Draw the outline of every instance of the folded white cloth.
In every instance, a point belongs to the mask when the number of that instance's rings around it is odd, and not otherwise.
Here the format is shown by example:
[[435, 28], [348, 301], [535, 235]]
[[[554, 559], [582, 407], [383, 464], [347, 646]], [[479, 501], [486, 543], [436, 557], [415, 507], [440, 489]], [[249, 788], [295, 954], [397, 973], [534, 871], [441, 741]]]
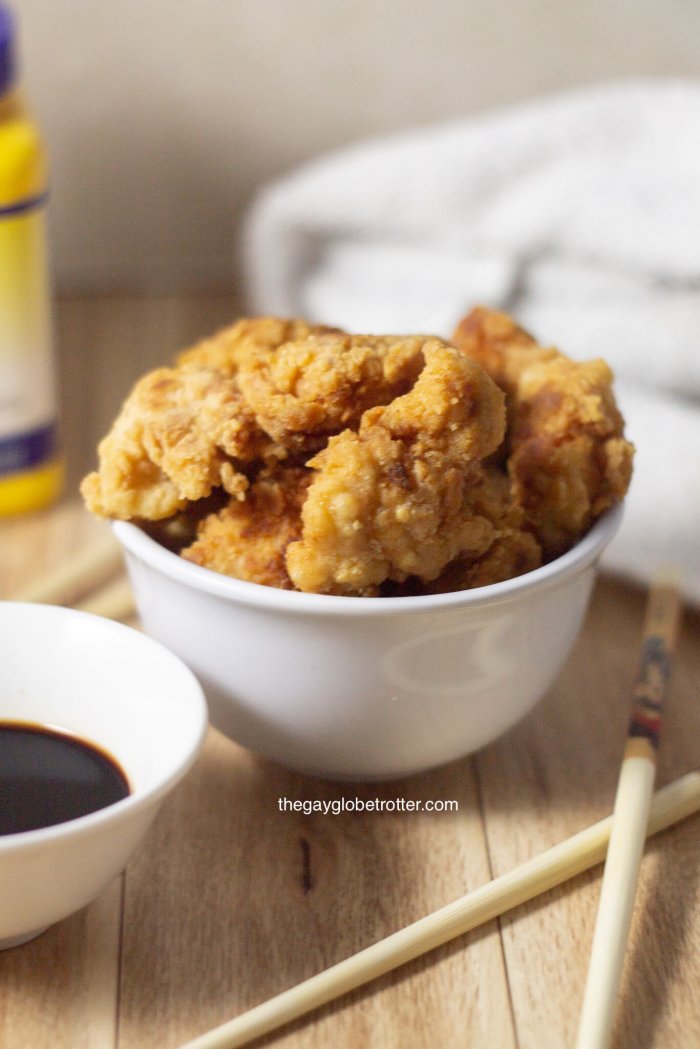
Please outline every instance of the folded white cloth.
[[532, 103], [497, 114], [363, 144], [310, 165], [262, 192], [252, 209], [244, 245], [252, 304], [260, 312], [302, 316], [356, 331], [423, 331], [449, 336], [460, 316], [477, 302], [508, 310], [539, 339], [579, 359], [603, 356], [618, 374], [618, 397], [638, 452], [623, 528], [605, 556], [606, 566], [644, 582], [662, 559], [680, 563], [688, 595], [700, 603], [700, 550], [695, 535], [700, 518], [700, 93], [700, 83], [653, 81], [600, 87]]

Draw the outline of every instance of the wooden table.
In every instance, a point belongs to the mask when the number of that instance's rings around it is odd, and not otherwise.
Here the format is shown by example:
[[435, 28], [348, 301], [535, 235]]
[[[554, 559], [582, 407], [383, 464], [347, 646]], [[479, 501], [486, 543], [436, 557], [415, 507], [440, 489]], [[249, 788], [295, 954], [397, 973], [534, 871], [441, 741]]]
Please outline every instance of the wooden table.
[[[0, 954], [0, 1048], [9, 1049], [170, 1049], [482, 884], [610, 812], [625, 733], [643, 611], [644, 595], [619, 581], [600, 580], [582, 635], [555, 687], [519, 727], [477, 755], [429, 773], [381, 785], [340, 784], [302, 777], [252, 755], [212, 730], [198, 764], [169, 802], [123, 875], [95, 903], [29, 944]], [[259, 1046], [406, 1049], [464, 1046], [474, 1049], [563, 1049], [574, 1040], [600, 886], [600, 867], [260, 1042]], [[91, 520], [75, 500], [74, 478], [90, 465], [94, 440], [118, 405], [128, 378], [233, 315], [230, 295], [187, 300], [74, 300], [59, 305], [71, 487], [67, 501], [48, 513], [0, 524], [0, 596], [7, 597], [81, 545], [95, 540], [103, 526]], [[656, 837], [647, 848], [617, 1019], [615, 1049], [697, 1049], [700, 1042], [700, 819], [695, 817]], [[660, 756], [659, 785], [700, 765], [699, 625], [697, 614], [686, 613]], [[279, 799], [395, 798], [457, 800], [458, 812], [320, 815], [280, 812]]]

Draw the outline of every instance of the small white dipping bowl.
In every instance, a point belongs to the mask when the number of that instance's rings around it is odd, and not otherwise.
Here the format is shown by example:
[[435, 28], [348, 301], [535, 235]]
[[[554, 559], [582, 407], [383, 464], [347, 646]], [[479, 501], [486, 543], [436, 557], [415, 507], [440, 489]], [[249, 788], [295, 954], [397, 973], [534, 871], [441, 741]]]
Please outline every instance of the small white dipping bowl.
[[90, 814], [45, 828], [0, 836], [0, 949], [28, 941], [50, 925], [83, 907], [102, 891], [123, 868], [165, 798], [190, 767], [204, 739], [207, 723], [206, 703], [200, 687], [190, 670], [172, 653], [134, 629], [92, 615], [54, 606], [1, 602], [0, 629], [3, 656], [0, 665], [0, 721], [32, 723], [68, 732], [110, 753], [125, 774], [131, 790], [130, 796]]
[[596, 561], [620, 525], [621, 511], [618, 507], [599, 520], [583, 540], [559, 559], [523, 576], [486, 587], [448, 594], [384, 599], [320, 595], [286, 591], [237, 580], [194, 565], [161, 546], [133, 524], [118, 522], [112, 526], [125, 551], [138, 607], [145, 630], [183, 658], [204, 685], [214, 726], [244, 746], [303, 772], [344, 779], [392, 778], [442, 764], [478, 749], [515, 724], [547, 690], [560, 669], [577, 635], [593, 584]]

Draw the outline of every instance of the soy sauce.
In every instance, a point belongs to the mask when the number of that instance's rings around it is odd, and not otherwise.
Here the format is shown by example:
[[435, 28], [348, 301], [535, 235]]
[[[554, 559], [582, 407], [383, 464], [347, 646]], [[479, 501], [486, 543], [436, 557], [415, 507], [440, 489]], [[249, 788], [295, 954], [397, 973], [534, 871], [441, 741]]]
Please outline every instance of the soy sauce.
[[39, 725], [16, 722], [0, 722], [0, 836], [37, 829], [65, 822], [98, 810], [124, 798], [130, 794], [127, 778], [114, 759], [96, 746], [70, 734]]

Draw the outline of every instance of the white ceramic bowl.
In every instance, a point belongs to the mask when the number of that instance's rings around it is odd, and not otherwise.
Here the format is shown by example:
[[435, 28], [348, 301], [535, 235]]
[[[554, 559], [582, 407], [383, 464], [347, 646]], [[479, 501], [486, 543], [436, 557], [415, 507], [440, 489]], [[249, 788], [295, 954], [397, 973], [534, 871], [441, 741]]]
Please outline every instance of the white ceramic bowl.
[[621, 509], [609, 512], [576, 547], [552, 563], [523, 576], [483, 588], [441, 595], [381, 599], [318, 595], [279, 590], [233, 579], [193, 564], [166, 550], [133, 524], [116, 522], [113, 530], [125, 550], [138, 608], [146, 631], [184, 658], [204, 685], [213, 724], [244, 746], [301, 771], [337, 778], [368, 779], [399, 776], [441, 764], [478, 749], [515, 724], [548, 689], [562, 665], [577, 634], [591, 592], [597, 559], [620, 525]]
[[22, 943], [90, 902], [122, 869], [166, 797], [192, 764], [202, 743], [207, 725], [206, 703], [199, 684], [185, 665], [174, 655], [136, 630], [92, 615], [58, 607], [5, 602], [0, 604], [0, 632], [3, 654], [0, 663], [0, 721], [23, 721], [66, 730], [97, 745], [114, 757], [126, 775], [132, 792], [128, 797], [89, 815], [42, 829], [0, 836], [0, 949]]

